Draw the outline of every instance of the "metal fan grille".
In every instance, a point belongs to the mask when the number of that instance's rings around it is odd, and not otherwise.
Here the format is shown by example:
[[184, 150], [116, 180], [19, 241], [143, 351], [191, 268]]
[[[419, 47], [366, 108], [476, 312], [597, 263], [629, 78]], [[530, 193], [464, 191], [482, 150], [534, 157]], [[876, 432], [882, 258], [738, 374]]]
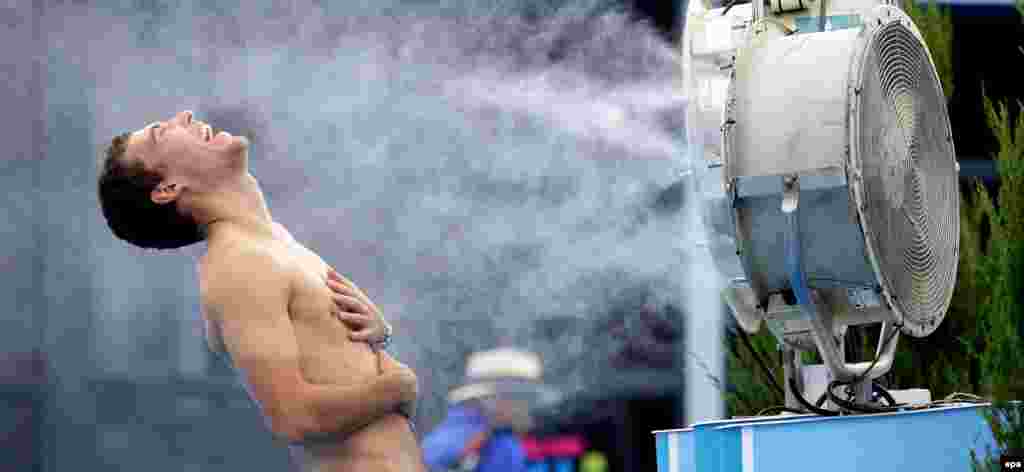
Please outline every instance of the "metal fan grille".
[[943, 95], [926, 49], [917, 36], [899, 22], [891, 22], [874, 31], [865, 55], [861, 77], [859, 152], [865, 192], [865, 233], [873, 247], [882, 276], [887, 283], [895, 306], [903, 315], [906, 333], [918, 336], [926, 336], [941, 322], [949, 305], [956, 277], [959, 224], [959, 208], [956, 165]]

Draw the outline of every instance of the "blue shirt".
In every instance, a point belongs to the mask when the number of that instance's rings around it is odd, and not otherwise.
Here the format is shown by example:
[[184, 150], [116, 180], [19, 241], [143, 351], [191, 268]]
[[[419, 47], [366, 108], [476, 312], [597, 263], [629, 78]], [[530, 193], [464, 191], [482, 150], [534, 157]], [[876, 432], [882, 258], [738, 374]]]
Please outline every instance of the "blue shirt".
[[[478, 409], [471, 406], [459, 404], [449, 406], [447, 416], [438, 426], [425, 436], [422, 445], [424, 461], [432, 472], [453, 469], [457, 464], [467, 444], [474, 436], [488, 427], [488, 420]], [[476, 472], [527, 472], [527, 467], [525, 452], [517, 434], [510, 430], [498, 429], [491, 436], [481, 450]]]

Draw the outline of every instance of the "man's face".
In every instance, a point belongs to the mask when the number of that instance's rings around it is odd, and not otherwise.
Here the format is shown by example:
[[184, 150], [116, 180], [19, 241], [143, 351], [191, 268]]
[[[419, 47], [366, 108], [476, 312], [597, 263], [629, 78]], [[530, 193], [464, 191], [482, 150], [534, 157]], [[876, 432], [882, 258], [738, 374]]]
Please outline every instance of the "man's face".
[[493, 398], [486, 402], [487, 406], [491, 411], [492, 418], [491, 419], [492, 424], [503, 427], [509, 427], [518, 431], [528, 431], [532, 425], [532, 420], [529, 410], [529, 405], [524, 401], [505, 398]]
[[200, 120], [194, 120], [190, 111], [183, 111], [164, 121], [157, 121], [131, 134], [125, 152], [128, 159], [141, 159], [147, 169], [158, 171], [167, 180], [178, 180], [195, 190], [209, 190], [221, 182], [247, 171], [247, 158], [249, 143], [246, 138], [225, 132], [218, 132]]

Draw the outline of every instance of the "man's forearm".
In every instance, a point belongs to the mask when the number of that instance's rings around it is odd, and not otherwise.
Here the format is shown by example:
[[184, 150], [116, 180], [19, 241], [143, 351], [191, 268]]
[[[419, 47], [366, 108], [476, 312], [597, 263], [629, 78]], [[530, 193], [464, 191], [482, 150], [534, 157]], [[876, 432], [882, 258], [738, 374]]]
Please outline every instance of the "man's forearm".
[[387, 414], [396, 412], [403, 399], [403, 391], [396, 373], [390, 372], [375, 377], [364, 383], [352, 385], [310, 384], [308, 399], [313, 416], [315, 430], [311, 433], [333, 433], [348, 434], [374, 422]]

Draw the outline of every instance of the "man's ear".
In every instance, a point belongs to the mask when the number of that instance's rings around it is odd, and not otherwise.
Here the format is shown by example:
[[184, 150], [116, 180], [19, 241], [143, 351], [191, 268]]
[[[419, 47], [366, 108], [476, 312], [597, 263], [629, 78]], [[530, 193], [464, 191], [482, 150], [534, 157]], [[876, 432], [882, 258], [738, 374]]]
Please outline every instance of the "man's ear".
[[158, 205], [162, 205], [170, 203], [178, 199], [183, 189], [183, 184], [165, 181], [157, 185], [151, 192], [151, 200]]

